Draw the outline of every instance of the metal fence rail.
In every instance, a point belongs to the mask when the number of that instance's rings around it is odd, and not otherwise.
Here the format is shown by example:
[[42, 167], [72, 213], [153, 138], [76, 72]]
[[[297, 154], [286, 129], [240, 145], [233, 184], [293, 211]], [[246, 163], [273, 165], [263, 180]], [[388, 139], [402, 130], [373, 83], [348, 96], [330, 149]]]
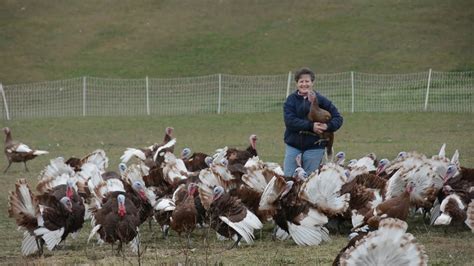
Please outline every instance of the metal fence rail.
[[[281, 111], [285, 97], [295, 89], [292, 72], [282, 75], [248, 76], [219, 74], [197, 77], [162, 79], [155, 78], [133, 79], [113, 79], [86, 77], [55, 81], [0, 86], [0, 115], [3, 120], [31, 118], [90, 116], [110, 116], [171, 115], [217, 113], [244, 113]], [[315, 88], [334, 102], [341, 112], [419, 112], [423, 111], [438, 112], [474, 112], [474, 72], [437, 72], [431, 70], [427, 72], [404, 74], [374, 74], [354, 72], [348, 72], [328, 74], [317, 74]]]

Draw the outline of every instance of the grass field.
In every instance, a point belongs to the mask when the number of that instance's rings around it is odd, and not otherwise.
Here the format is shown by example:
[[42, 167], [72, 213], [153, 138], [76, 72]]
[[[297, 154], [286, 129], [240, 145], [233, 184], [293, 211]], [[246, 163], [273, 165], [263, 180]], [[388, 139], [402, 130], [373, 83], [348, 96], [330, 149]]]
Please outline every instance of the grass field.
[[[90, 227], [88, 222], [76, 241], [69, 237], [63, 249], [51, 252], [47, 251], [43, 258], [23, 258], [20, 253], [21, 235], [16, 229], [15, 223], [7, 214], [7, 193], [14, 188], [15, 181], [19, 178], [26, 177], [33, 187], [36, 183], [36, 177], [50, 159], [57, 157], [81, 156], [98, 148], [104, 149], [109, 157], [109, 169], [116, 169], [120, 156], [126, 147], [141, 147], [162, 141], [165, 126], [174, 126], [177, 139], [176, 152], [187, 146], [196, 151], [211, 153], [217, 148], [227, 146], [243, 148], [247, 146], [247, 137], [254, 132], [259, 136], [257, 147], [262, 160], [282, 163], [284, 148], [282, 138], [284, 126], [282, 120], [282, 113], [160, 117], [116, 117], [28, 120], [10, 121], [1, 125], [11, 127], [13, 137], [35, 148], [49, 150], [50, 154], [29, 162], [30, 173], [24, 173], [22, 164], [13, 164], [7, 174], [0, 174], [0, 193], [4, 195], [0, 203], [0, 233], [2, 237], [0, 244], [0, 263], [11, 264], [28, 263], [43, 264], [138, 264], [137, 259], [128, 249], [126, 259], [115, 256], [108, 245], [98, 247], [86, 242]], [[398, 152], [415, 150], [430, 155], [436, 154], [443, 143], [447, 143], [446, 153], [451, 156], [455, 149], [459, 149], [461, 166], [474, 167], [474, 120], [471, 114], [429, 113], [346, 113], [344, 126], [336, 134], [335, 151], [346, 151], [348, 159], [361, 157], [370, 152], [376, 153], [378, 157], [393, 159]], [[330, 264], [338, 252], [347, 242], [345, 235], [331, 234], [332, 241], [317, 247], [298, 247], [292, 241], [274, 242], [270, 240], [271, 226], [267, 224], [253, 247], [245, 245], [233, 250], [225, 250], [230, 242], [217, 242], [213, 230], [209, 235], [209, 244], [204, 244], [205, 229], [196, 230], [193, 236], [193, 250], [184, 249], [174, 232], [168, 240], [162, 240], [158, 227], [154, 225], [151, 232], [145, 224], [141, 229], [143, 247], [147, 248], [141, 260], [146, 264], [167, 264], [186, 263], [207, 264], [267, 265], [271, 264], [322, 265]], [[465, 229], [451, 227], [446, 233], [443, 229], [425, 226], [418, 215], [410, 218], [408, 230], [424, 245], [432, 265], [471, 265], [474, 260], [473, 234]], [[7, 160], [2, 159], [0, 166], [4, 169]]]
[[439, 0], [399, 1], [379, 1], [357, 0], [346, 1], [308, 0], [295, 1], [254, 0], [232, 1], [225, 0], [137, 1], [41, 1], [26, 0], [22, 1], [0, 1], [0, 82], [7, 84], [90, 76], [121, 78], [172, 77], [194, 76], [219, 73], [238, 74], [284, 74], [303, 66], [310, 66], [320, 73], [355, 71], [374, 73], [401, 73], [426, 71], [430, 68], [440, 71], [473, 70], [474, 55], [472, 45], [474, 38], [472, 23], [474, 12], [472, 0], [446, 1]]

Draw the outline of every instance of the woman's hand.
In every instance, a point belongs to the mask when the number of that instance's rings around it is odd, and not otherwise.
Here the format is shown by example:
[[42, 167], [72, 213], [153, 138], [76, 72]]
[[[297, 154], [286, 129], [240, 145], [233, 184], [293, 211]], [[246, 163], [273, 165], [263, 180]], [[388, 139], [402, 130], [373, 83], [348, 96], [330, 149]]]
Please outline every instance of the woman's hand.
[[328, 124], [324, 123], [315, 122], [313, 125], [313, 131], [318, 134], [322, 134], [323, 132], [327, 130], [327, 125]]

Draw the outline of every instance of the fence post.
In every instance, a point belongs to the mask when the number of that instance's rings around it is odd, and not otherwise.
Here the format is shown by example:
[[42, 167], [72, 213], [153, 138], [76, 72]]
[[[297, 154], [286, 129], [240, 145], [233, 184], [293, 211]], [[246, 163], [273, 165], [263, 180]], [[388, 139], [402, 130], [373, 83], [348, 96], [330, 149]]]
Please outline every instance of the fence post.
[[427, 111], [428, 101], [430, 88], [431, 78], [432, 70], [430, 67], [428, 77], [427, 89], [425, 99], [424, 111]]
[[222, 76], [223, 75], [219, 74], [218, 79], [218, 84], [219, 88], [217, 89], [219, 90], [218, 93], [218, 108], [217, 113], [220, 114], [221, 112], [221, 105], [222, 89]]
[[355, 95], [354, 78], [354, 73], [355, 72], [351, 71], [351, 84], [352, 96], [352, 100], [351, 98], [352, 103], [351, 112], [354, 113], [355, 105]]
[[287, 87], [286, 96], [287, 98], [290, 92], [291, 81], [292, 73], [293, 72], [289, 71], [287, 83]]
[[147, 115], [150, 115], [150, 111], [149, 98], [149, 80], [147, 75], [146, 77], [146, 105]]
[[86, 78], [84, 75], [83, 80], [83, 116], [86, 116], [86, 89], [87, 91], [86, 82]]
[[1, 83], [0, 84], [0, 92], [2, 95], [3, 100], [6, 114], [7, 120], [10, 120], [9, 111], [5, 95], [3, 87]]

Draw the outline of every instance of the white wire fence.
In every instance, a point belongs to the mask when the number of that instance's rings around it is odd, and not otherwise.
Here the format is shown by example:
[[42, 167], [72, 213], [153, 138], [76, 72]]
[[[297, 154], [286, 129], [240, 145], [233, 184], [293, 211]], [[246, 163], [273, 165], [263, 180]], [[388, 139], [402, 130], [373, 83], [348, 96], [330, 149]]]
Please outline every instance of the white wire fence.
[[[0, 115], [3, 120], [56, 117], [93, 116], [136, 116], [147, 115], [162, 116], [187, 114], [272, 112], [281, 111], [285, 97], [295, 89], [292, 72], [283, 75], [247, 76], [219, 74], [197, 77], [162, 79], [155, 78], [133, 79], [113, 79], [86, 77], [55, 81], [13, 85], [0, 86]], [[431, 71], [407, 74], [373, 74], [354, 72], [348, 72], [329, 74], [317, 74], [315, 88], [333, 102], [341, 112], [474, 112], [474, 72], [439, 72]]]

